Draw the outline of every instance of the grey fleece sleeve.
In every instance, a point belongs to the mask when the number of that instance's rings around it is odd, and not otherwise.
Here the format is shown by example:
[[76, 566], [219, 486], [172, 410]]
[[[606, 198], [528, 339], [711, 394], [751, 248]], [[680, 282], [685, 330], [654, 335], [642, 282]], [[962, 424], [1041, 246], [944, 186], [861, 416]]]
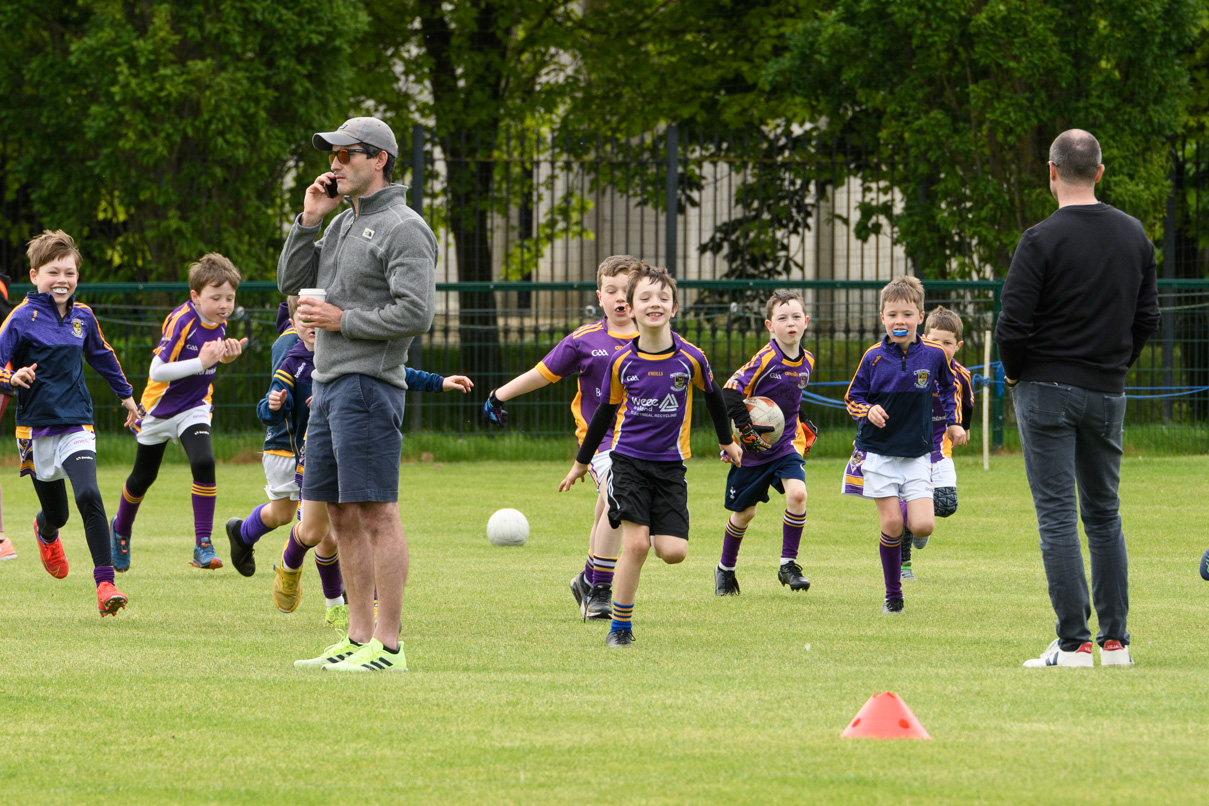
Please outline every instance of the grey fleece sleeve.
[[277, 281], [279, 290], [286, 294], [295, 294], [304, 287], [314, 287], [316, 281], [322, 240], [315, 241], [321, 226], [305, 227], [300, 222], [301, 214], [298, 215], [289, 232], [277, 265]]
[[346, 338], [366, 340], [390, 340], [421, 335], [429, 330], [435, 313], [435, 269], [437, 253], [436, 239], [430, 229], [420, 220], [408, 220], [394, 228], [382, 249], [386, 275], [393, 301], [381, 308], [344, 311], [341, 321], [341, 331]]

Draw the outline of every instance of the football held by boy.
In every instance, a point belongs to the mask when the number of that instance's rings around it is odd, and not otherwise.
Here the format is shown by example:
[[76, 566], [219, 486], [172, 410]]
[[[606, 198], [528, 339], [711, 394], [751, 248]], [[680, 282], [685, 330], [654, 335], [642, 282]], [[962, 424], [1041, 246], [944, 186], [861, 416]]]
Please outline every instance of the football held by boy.
[[[731, 512], [724, 531], [722, 554], [715, 572], [715, 594], [720, 596], [740, 594], [735, 568], [741, 543], [760, 503], [768, 503], [770, 487], [785, 495], [786, 503], [782, 528], [783, 537], [778, 580], [793, 591], [808, 591], [810, 584], [797, 560], [805, 519], [807, 494], [803, 458], [816, 436], [816, 428], [801, 416], [800, 401], [814, 367], [815, 357], [800, 345], [809, 323], [800, 294], [779, 290], [767, 300], [765, 326], [773, 338], [727, 381], [723, 391], [731, 419], [740, 430], [740, 441], [744, 447], [742, 466], [732, 467], [727, 477], [724, 507]], [[785, 430], [776, 442], [770, 445], [752, 424], [744, 400], [756, 396], [772, 399], [785, 417]]]
[[905, 276], [890, 282], [880, 293], [880, 317], [887, 335], [864, 354], [846, 394], [847, 411], [859, 422], [855, 448], [863, 454], [863, 495], [876, 500], [881, 530], [879, 550], [885, 585], [884, 613], [901, 613], [904, 605], [901, 583], [901, 547], [903, 524], [899, 501], [906, 500], [909, 520], [916, 535], [929, 536], [934, 528], [930, 456], [932, 449], [932, 404], [934, 388], [939, 388], [949, 437], [957, 441], [965, 434], [958, 424], [957, 389], [947, 356], [938, 345], [922, 340], [916, 331], [923, 322], [924, 288], [917, 278]]
[[615, 574], [611, 626], [605, 645], [624, 648], [633, 644], [632, 617], [641, 570], [651, 547], [666, 564], [681, 563], [687, 554], [689, 524], [684, 459], [690, 457], [689, 430], [691, 423], [692, 386], [702, 389], [724, 459], [740, 465], [743, 451], [732, 438], [724, 400], [703, 352], [671, 330], [671, 321], [677, 310], [675, 281], [665, 270], [643, 266], [634, 271], [627, 284], [627, 297], [640, 335], [611, 358], [607, 368], [607, 396], [591, 420], [572, 469], [559, 485], [559, 491], [569, 490], [586, 472], [607, 429], [616, 420], [612, 445], [612, 483], [608, 486], [609, 524], [622, 529], [623, 549]]

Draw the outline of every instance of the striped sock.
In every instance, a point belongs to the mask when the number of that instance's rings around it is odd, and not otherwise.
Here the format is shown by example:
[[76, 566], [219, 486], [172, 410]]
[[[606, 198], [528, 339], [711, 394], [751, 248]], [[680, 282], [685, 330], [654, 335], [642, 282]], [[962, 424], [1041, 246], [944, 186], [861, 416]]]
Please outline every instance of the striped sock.
[[217, 490], [216, 484], [209, 484], [194, 482], [192, 486], [192, 499], [195, 529], [195, 542], [199, 545], [204, 542], [210, 542], [212, 532]]
[[262, 537], [266, 534], [271, 531], [263, 521], [261, 513], [268, 504], [260, 504], [243, 521], [240, 528], [240, 534], [243, 541], [249, 545], [253, 545]]
[[901, 575], [901, 535], [892, 537], [882, 532], [880, 536], [879, 550], [883, 571], [887, 599], [896, 598], [902, 598]]
[[733, 570], [736, 565], [738, 552], [747, 527], [737, 527], [729, 517], [725, 527], [722, 552], [719, 565], [727, 570]]
[[585, 564], [584, 573], [584, 580], [590, 585], [594, 584], [594, 556], [590, 551]]
[[131, 536], [132, 526], [144, 496], [133, 497], [124, 484], [113, 527], [114, 531], [123, 536], [127, 537]]
[[320, 577], [322, 590], [326, 599], [330, 600], [339, 599], [343, 591], [342, 578], [340, 569], [338, 551], [330, 557], [322, 557], [316, 552], [314, 556], [316, 567]]
[[611, 586], [618, 557], [606, 557], [599, 555], [594, 555], [593, 580], [594, 584], [598, 584]]
[[610, 632], [621, 630], [632, 630], [632, 617], [634, 608], [634, 604], [622, 605], [614, 601], [612, 605], [612, 624]]
[[283, 551], [282, 560], [283, 565], [287, 570], [294, 571], [300, 569], [304, 562], [306, 554], [310, 548], [301, 543], [297, 534], [300, 525], [296, 524], [290, 531], [290, 535]]
[[784, 515], [783, 528], [783, 545], [781, 555], [782, 559], [796, 560], [806, 519], [805, 511], [799, 515], [786, 510]]

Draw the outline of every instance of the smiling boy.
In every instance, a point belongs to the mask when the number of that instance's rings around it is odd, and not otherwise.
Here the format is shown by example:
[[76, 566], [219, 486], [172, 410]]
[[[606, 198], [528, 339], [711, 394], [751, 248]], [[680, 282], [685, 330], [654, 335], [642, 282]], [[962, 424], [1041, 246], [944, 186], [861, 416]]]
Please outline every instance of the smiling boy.
[[161, 340], [154, 350], [148, 381], [140, 403], [145, 415], [133, 426], [138, 444], [134, 466], [123, 488], [117, 514], [113, 522], [113, 548], [115, 568], [121, 573], [129, 569], [132, 529], [140, 504], [156, 478], [168, 441], [179, 442], [188, 456], [193, 478], [192, 494], [195, 540], [192, 565], [206, 570], [223, 566], [213, 549], [211, 538], [216, 497], [215, 464], [210, 440], [212, 381], [218, 363], [232, 363], [241, 353], [248, 339], [226, 338], [226, 324], [233, 311], [241, 274], [231, 261], [218, 253], [207, 253], [189, 268], [190, 300], [173, 310], [164, 321]]

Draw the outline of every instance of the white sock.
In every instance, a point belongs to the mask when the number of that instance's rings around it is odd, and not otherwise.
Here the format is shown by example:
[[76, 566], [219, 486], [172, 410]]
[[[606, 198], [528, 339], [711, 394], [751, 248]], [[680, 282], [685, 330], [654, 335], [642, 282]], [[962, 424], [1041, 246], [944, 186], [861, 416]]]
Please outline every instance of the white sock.
[[779, 561], [782, 566], [796, 561], [795, 558], [783, 558]]
[[718, 568], [719, 568], [726, 571], [732, 571], [732, 573], [735, 569], [735, 566], [729, 567], [724, 566], [719, 563]]
[[331, 607], [344, 604], [343, 597], [338, 597], [333, 599], [325, 598], [326, 606], [330, 608]]

